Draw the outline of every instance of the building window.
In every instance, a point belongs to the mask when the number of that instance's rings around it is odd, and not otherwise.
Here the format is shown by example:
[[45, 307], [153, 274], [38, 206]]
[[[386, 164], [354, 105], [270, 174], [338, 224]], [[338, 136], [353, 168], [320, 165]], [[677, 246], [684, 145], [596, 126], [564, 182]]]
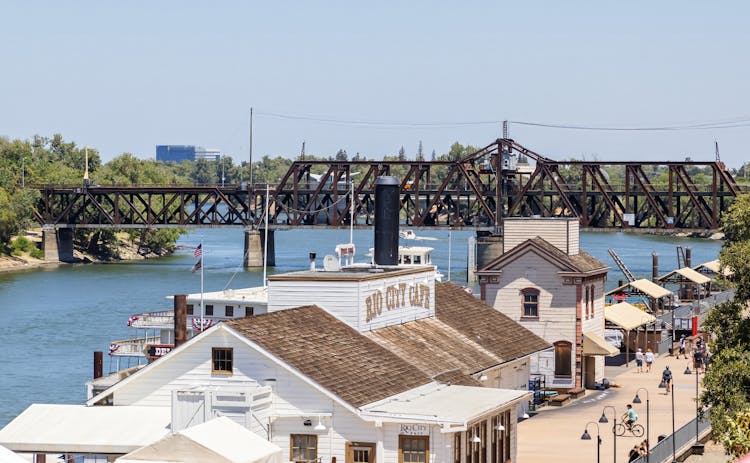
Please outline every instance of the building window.
[[192, 304], [188, 304], [186, 307], [186, 314], [189, 315], [193, 315], [194, 313], [194, 305]]
[[213, 310], [214, 309], [213, 305], [206, 305], [205, 308], [205, 315], [208, 316], [212, 316], [214, 315]]
[[539, 298], [539, 290], [532, 288], [527, 288], [522, 290], [522, 317], [533, 317], [538, 318], [539, 314], [538, 312]]
[[572, 377], [571, 368], [571, 350], [572, 344], [567, 341], [559, 341], [554, 343], [555, 357], [555, 376], [566, 377]]
[[212, 374], [233, 374], [233, 348], [218, 348], [212, 348]]
[[297, 434], [290, 434], [290, 461], [301, 463], [313, 462], [317, 460], [317, 435]]
[[593, 318], [594, 316], [594, 292], [595, 286], [590, 284], [589, 288], [590, 296], [590, 317]]
[[232, 306], [225, 306], [225, 316], [228, 317], [233, 317], [234, 315], [234, 307]]
[[253, 316], [254, 314], [254, 307], [245, 307], [245, 317]]
[[491, 459], [490, 463], [504, 463], [510, 456], [510, 411], [506, 411], [493, 417], [491, 421], [492, 430], [491, 437]]
[[585, 289], [585, 301], [584, 299], [585, 307], [585, 319], [589, 319], [589, 287], [587, 286], [583, 289]]
[[454, 463], [461, 463], [462, 441], [462, 435], [459, 431], [454, 434], [454, 442], [453, 457]]
[[[466, 433], [467, 445], [466, 444], [467, 450], [466, 454], [467, 456], [466, 463], [486, 463], [486, 422], [483, 421], [470, 427]], [[477, 437], [481, 440], [478, 442], [472, 441]]]
[[429, 436], [413, 436], [399, 435], [399, 463], [425, 463], [429, 462]]

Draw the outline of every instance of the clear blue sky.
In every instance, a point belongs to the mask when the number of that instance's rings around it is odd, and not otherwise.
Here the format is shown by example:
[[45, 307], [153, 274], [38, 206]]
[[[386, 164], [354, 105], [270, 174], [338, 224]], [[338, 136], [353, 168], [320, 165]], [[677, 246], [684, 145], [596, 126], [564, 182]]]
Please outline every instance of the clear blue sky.
[[[272, 113], [349, 121], [464, 122], [512, 120], [600, 126], [659, 126], [750, 117], [750, 4], [746, 2], [631, 1], [627, 2], [427, 2], [317, 2], [61, 1], [35, 2], [5, 0], [0, 3], [2, 68], [0, 72], [0, 135], [17, 138], [60, 133], [82, 145], [97, 146], [106, 161], [126, 151], [143, 158], [153, 157], [156, 144], [193, 144], [219, 148], [236, 159], [248, 159], [249, 109], [254, 106], [254, 156], [297, 155], [304, 139], [309, 154], [331, 155], [341, 148], [370, 157], [396, 153], [402, 144], [412, 159], [421, 139], [426, 155], [446, 152], [453, 141], [482, 147], [501, 135], [500, 125], [395, 128], [376, 125], [359, 126], [268, 117]], [[719, 141], [722, 159], [733, 168], [749, 160], [750, 128], [657, 132], [602, 132], [511, 126], [511, 136], [531, 149], [557, 159], [574, 156], [607, 160], [648, 160], [713, 159], [713, 138]]]

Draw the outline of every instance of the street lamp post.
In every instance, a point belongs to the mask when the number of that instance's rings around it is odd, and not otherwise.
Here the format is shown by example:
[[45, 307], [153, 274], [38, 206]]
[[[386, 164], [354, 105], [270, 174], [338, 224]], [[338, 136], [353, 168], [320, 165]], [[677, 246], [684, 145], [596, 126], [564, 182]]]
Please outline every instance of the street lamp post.
[[648, 443], [647, 462], [651, 463], [650, 462], [650, 448], [652, 444], [650, 440], [650, 407], [649, 394], [646, 388], [641, 387], [637, 389], [636, 394], [632, 402], [638, 404], [642, 403], [642, 402], [638, 394], [639, 391], [643, 390], [646, 394], [646, 439]]
[[[695, 445], [699, 445], [699, 417], [700, 413], [699, 396], [699, 369], [694, 366], [695, 376], [695, 398], [696, 402], [695, 435]], [[685, 368], [684, 374], [688, 375], [692, 373], [691, 372], [689, 366]]]
[[604, 406], [603, 411], [602, 409], [602, 414], [598, 421], [600, 423], [608, 423], [608, 420], [605, 414], [606, 409], [611, 409], [613, 413], [613, 423], [612, 427], [613, 443], [613, 463], [616, 463], [617, 459], [616, 442], [616, 428], [617, 414], [616, 409], [612, 406]]
[[597, 427], [597, 463], [600, 463], [600, 449], [602, 440], [601, 440], [599, 427], [597, 422], [590, 421], [586, 425], [585, 430], [581, 438], [583, 440], [591, 440], [591, 436], [588, 432], [588, 425], [593, 424]]

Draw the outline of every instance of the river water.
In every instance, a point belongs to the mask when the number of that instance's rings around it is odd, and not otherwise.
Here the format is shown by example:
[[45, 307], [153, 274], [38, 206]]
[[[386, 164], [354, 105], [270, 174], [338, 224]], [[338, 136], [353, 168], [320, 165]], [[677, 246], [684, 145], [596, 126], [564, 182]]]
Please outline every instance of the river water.
[[[200, 292], [200, 272], [190, 273], [193, 262], [192, 249], [185, 248], [168, 257], [156, 260], [109, 264], [74, 265], [0, 274], [0, 428], [32, 403], [82, 403], [86, 397], [85, 381], [92, 376], [93, 350], [107, 351], [111, 340], [131, 338], [135, 333], [126, 324], [129, 316], [136, 312], [172, 309], [171, 301], [165, 299], [166, 295]], [[581, 234], [581, 247], [613, 268], [608, 277], [608, 286], [613, 287], [623, 277], [606, 251], [613, 247], [636, 276], [650, 277], [652, 252], [659, 254], [661, 274], [676, 267], [676, 245], [690, 246], [693, 265], [715, 259], [721, 247], [721, 242], [619, 233], [593, 233]], [[178, 243], [191, 248], [203, 240], [206, 291], [262, 285], [262, 270], [242, 270], [243, 234], [240, 229], [202, 229], [182, 237]], [[325, 254], [332, 254], [335, 244], [349, 241], [348, 230], [287, 230], [276, 232], [276, 267], [270, 273], [304, 269], [308, 267], [308, 252], [317, 252], [319, 267]], [[474, 232], [462, 231], [451, 234], [451, 280], [465, 285], [467, 244]], [[408, 244], [434, 246], [433, 260], [444, 275], [448, 273], [449, 249], [447, 231], [418, 231], [418, 236], [434, 237], [437, 241], [410, 241]], [[355, 230], [354, 235], [359, 263], [368, 260], [365, 255], [373, 240], [373, 230]], [[112, 368], [105, 354], [105, 373]]]

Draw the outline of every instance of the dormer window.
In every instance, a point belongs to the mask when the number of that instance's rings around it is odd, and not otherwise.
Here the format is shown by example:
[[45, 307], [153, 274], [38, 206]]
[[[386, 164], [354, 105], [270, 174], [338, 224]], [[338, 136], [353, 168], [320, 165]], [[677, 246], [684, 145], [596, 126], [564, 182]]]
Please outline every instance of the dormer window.
[[522, 317], [527, 318], [539, 318], [538, 304], [539, 306], [539, 298], [540, 290], [533, 288], [527, 288], [522, 290]]

